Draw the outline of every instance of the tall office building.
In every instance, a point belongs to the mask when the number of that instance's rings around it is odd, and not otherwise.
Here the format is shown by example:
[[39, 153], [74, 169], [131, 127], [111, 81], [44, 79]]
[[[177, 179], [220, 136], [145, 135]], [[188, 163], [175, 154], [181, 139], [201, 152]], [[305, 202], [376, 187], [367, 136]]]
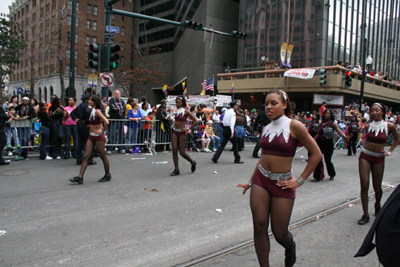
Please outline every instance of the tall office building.
[[[367, 55], [371, 55], [374, 61], [372, 67], [377, 71], [388, 72], [390, 78], [400, 76], [399, 62], [400, 58], [400, 37], [399, 33], [400, 19], [400, 0], [290, 0], [290, 10], [288, 0], [250, 0], [241, 2], [240, 19], [245, 25], [245, 30], [248, 35], [247, 40], [239, 46], [238, 67], [243, 68], [253, 68], [259, 66], [263, 63], [260, 57], [265, 57], [269, 61], [280, 62], [280, 48], [283, 41], [294, 45], [291, 62], [294, 68], [305, 67], [335, 65], [341, 60], [344, 64], [347, 60], [353, 66], [362, 62], [364, 56], [362, 52], [363, 32], [365, 28], [367, 43]], [[365, 24], [363, 25], [363, 15], [365, 15]]]
[[[136, 39], [141, 49], [150, 50], [149, 61], [162, 63], [167, 72], [167, 77], [163, 80], [170, 86], [174, 86], [173, 94], [183, 93], [180, 82], [186, 80], [188, 94], [198, 94], [202, 91], [201, 81], [225, 70], [229, 66], [234, 69], [237, 65], [237, 51], [238, 43], [243, 41], [235, 38], [188, 29], [159, 22], [144, 20], [139, 20], [136, 24]], [[202, 23], [204, 27], [230, 33], [234, 30], [238, 30], [239, 12], [239, 0], [208, 1], [204, 0], [136, 0], [137, 12], [144, 14], [180, 22], [187, 20]], [[141, 94], [146, 94], [150, 102], [155, 102], [164, 97], [160, 85], [151, 84], [135, 95], [139, 98]]]
[[[41, 101], [49, 102], [51, 93], [61, 97], [61, 81], [68, 89], [69, 81], [69, 67], [71, 32], [71, 18], [72, 0], [17, 0], [10, 7], [9, 20], [18, 23], [18, 27], [22, 31], [28, 47], [22, 51], [21, 63], [15, 66], [14, 74], [10, 78], [8, 86], [10, 94], [17, 94], [17, 87], [24, 89], [31, 84], [31, 91], [34, 87], [35, 98]], [[103, 2], [95, 0], [77, 0], [76, 9], [75, 61], [75, 84], [76, 96], [79, 100], [81, 95], [88, 86], [88, 74], [99, 74], [99, 72], [88, 67], [88, 48], [90, 44], [102, 43], [104, 36], [104, 21], [105, 15]], [[116, 44], [121, 45], [120, 60], [121, 69], [130, 68], [131, 54], [130, 47], [132, 32], [132, 19], [121, 16], [112, 16], [112, 25], [120, 28], [120, 33], [111, 39]], [[129, 11], [133, 10], [133, 1], [122, 0], [115, 4], [116, 8]], [[101, 91], [98, 86], [97, 92]]]

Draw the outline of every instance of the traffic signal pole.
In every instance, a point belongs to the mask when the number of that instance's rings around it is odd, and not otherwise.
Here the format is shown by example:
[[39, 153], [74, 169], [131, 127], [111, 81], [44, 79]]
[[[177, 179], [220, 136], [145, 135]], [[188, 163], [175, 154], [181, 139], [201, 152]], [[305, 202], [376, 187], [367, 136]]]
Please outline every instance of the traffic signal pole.
[[[105, 45], [102, 51], [101, 56], [100, 71], [107, 72], [111, 71], [110, 70], [110, 51], [108, 48], [110, 44], [110, 39], [109, 34], [110, 33], [105, 31], [104, 38], [104, 45]], [[112, 6], [112, 4], [116, 3], [118, 1], [111, 1], [105, 0], [105, 30], [107, 26], [111, 26]], [[102, 87], [102, 97], [106, 96], [107, 98], [109, 95], [109, 91], [108, 87]]]
[[[72, 0], [71, 21], [71, 26], [70, 47], [70, 60], [69, 81], [69, 97], [75, 97], [75, 86], [74, 88], [75, 82], [75, 45], [76, 25], [76, 0]], [[61, 99], [64, 97], [60, 95]]]

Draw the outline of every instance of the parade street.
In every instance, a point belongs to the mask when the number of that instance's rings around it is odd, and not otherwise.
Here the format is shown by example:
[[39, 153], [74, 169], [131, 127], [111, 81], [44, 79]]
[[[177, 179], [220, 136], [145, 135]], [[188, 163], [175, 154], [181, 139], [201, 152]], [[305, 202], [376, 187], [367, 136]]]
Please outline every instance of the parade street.
[[[180, 176], [168, 176], [173, 171], [172, 154], [166, 153], [152, 156], [113, 153], [109, 156], [112, 180], [103, 184], [97, 181], [105, 174], [100, 159], [94, 158], [99, 164], [87, 168], [83, 185], [71, 184], [68, 179], [77, 175], [79, 171], [74, 159], [41, 161], [33, 157], [31, 161], [12, 161], [9, 165], [0, 167], [0, 241], [1, 247], [0, 266], [174, 266], [245, 241], [252, 239], [253, 226], [249, 203], [249, 191], [242, 197], [242, 190], [234, 186], [248, 181], [258, 160], [251, 157], [252, 145], [246, 142], [246, 150], [241, 152], [243, 164], [233, 164], [233, 155], [228, 144], [217, 165], [211, 162], [212, 153], [188, 152], [197, 163], [196, 173], [190, 173], [190, 164], [180, 158]], [[362, 214], [361, 204], [356, 205], [292, 230], [298, 247], [297, 254], [298, 262], [296, 266], [378, 266], [375, 250], [366, 258], [352, 258], [359, 248], [375, 217], [371, 216], [371, 222], [363, 226], [356, 225]], [[333, 182], [326, 179], [318, 183], [308, 182], [297, 190], [297, 196], [291, 222], [296, 221], [358, 197], [360, 189], [358, 170], [358, 156], [346, 156], [347, 150], [335, 150], [333, 158], [337, 174]], [[201, 266], [258, 266], [256, 255], [252, 246], [243, 252], [204, 264]], [[395, 152], [386, 159], [384, 186], [398, 183], [400, 179], [398, 173], [399, 155]], [[283, 266], [284, 250], [273, 240], [271, 244], [271, 266]], [[307, 151], [303, 149], [294, 156], [293, 166], [295, 177], [301, 173], [306, 165]], [[373, 214], [373, 201], [370, 201], [370, 213]], [[391, 191], [384, 193], [384, 201], [390, 195]]]

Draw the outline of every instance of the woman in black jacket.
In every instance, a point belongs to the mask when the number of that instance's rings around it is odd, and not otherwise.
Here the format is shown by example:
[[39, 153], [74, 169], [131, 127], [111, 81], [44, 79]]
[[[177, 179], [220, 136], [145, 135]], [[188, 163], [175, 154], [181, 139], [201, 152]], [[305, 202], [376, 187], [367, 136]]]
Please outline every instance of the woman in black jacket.
[[169, 132], [170, 130], [170, 121], [171, 121], [166, 112], [166, 108], [164, 105], [160, 105], [157, 110], [156, 113], [156, 145], [156, 152], [160, 152], [164, 151], [164, 143], [166, 143], [170, 141], [171, 140], [166, 140], [168, 130]]
[[25, 148], [20, 148], [18, 151], [20, 155], [15, 157], [15, 160], [21, 160], [25, 158], [28, 159], [28, 149], [30, 137], [31, 121], [31, 119], [36, 117], [33, 106], [30, 103], [30, 99], [26, 96], [22, 98], [22, 104], [21, 104], [16, 107], [16, 111], [20, 117], [23, 122], [21, 123], [21, 127], [18, 127], [18, 135], [20, 139], [20, 145]]

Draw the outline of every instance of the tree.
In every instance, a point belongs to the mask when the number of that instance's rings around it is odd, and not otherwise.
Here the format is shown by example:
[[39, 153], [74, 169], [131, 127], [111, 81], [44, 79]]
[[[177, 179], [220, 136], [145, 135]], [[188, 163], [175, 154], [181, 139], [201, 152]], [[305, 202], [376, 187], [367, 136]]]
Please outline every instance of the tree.
[[24, 40], [22, 31], [18, 31], [18, 24], [7, 20], [3, 18], [0, 21], [0, 64], [1, 84], [4, 83], [5, 77], [14, 73], [14, 65], [20, 63], [21, 50], [27, 47], [27, 45]]

